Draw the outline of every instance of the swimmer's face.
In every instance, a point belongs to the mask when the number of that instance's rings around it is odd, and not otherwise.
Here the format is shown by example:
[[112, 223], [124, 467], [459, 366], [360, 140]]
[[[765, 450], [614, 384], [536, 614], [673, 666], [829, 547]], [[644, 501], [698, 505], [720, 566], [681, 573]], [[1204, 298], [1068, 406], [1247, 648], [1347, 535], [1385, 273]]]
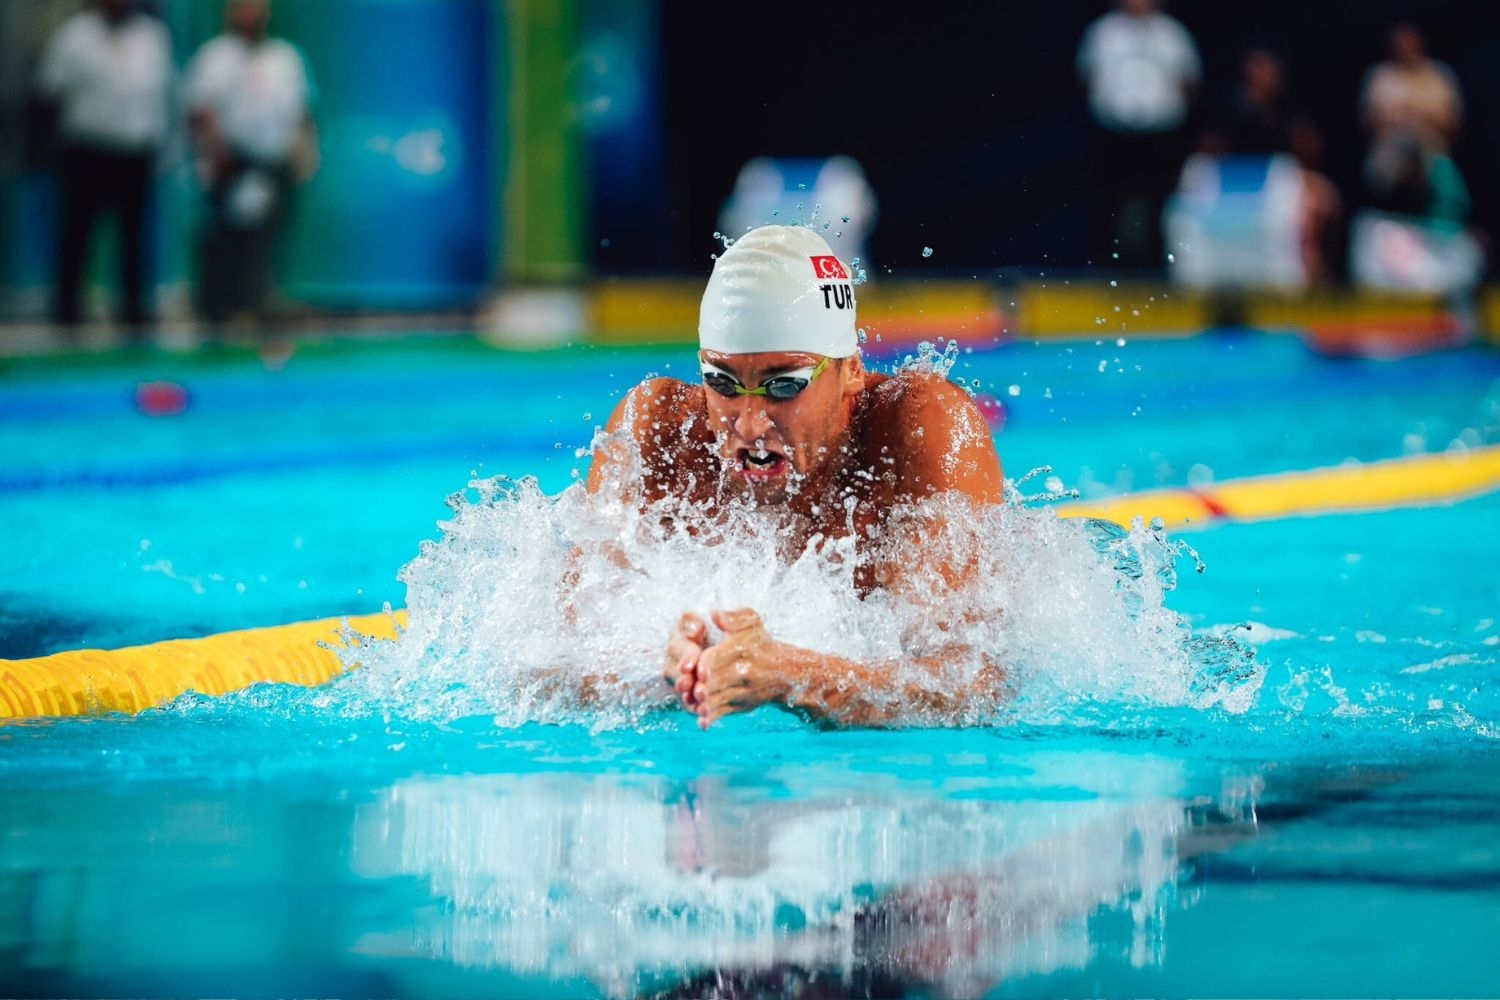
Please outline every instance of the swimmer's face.
[[844, 446], [856, 399], [864, 385], [864, 370], [857, 356], [838, 360], [800, 352], [735, 354], [701, 351], [700, 361], [731, 377], [744, 387], [751, 390], [778, 376], [793, 375], [806, 379], [824, 360], [828, 363], [798, 394], [788, 399], [774, 399], [767, 395], [737, 395], [729, 398], [710, 388], [705, 388], [707, 412], [716, 436], [719, 457], [730, 486], [762, 503], [783, 503], [800, 490], [818, 486], [836, 464], [838, 450]]

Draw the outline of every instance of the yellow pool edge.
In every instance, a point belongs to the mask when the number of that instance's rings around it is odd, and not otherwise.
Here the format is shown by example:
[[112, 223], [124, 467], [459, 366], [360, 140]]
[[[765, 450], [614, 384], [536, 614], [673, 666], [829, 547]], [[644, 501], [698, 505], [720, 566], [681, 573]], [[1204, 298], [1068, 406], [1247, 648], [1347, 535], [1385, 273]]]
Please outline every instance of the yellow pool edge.
[[[346, 670], [338, 651], [371, 639], [391, 639], [407, 624], [405, 611], [346, 617], [229, 632], [195, 639], [177, 639], [115, 650], [78, 650], [25, 660], [0, 660], [0, 720], [137, 712], [165, 703], [190, 690], [214, 696], [261, 683], [323, 684]], [[1199, 488], [1147, 491], [1101, 501], [1076, 501], [1056, 506], [1059, 517], [1096, 516], [1128, 526], [1137, 518], [1160, 521], [1172, 530], [1194, 529], [1228, 521], [1243, 522], [1453, 503], [1500, 488], [1500, 446], [1245, 478]]]

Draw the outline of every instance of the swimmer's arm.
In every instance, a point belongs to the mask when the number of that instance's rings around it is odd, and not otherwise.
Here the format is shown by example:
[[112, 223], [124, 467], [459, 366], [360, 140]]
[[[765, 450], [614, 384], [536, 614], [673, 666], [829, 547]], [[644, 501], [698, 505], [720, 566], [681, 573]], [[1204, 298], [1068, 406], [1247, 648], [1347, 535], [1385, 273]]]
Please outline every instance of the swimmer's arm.
[[959, 678], [973, 658], [970, 650], [957, 644], [937, 653], [921, 655], [904, 662], [864, 662], [800, 647], [771, 638], [753, 609], [713, 613], [714, 622], [725, 634], [721, 640], [705, 648], [692, 665], [686, 665], [676, 688], [688, 708], [696, 712], [704, 729], [722, 717], [769, 704], [788, 709], [819, 723], [865, 727], [911, 724], [974, 724], [991, 717], [1005, 697], [1005, 676], [986, 656], [972, 677]]

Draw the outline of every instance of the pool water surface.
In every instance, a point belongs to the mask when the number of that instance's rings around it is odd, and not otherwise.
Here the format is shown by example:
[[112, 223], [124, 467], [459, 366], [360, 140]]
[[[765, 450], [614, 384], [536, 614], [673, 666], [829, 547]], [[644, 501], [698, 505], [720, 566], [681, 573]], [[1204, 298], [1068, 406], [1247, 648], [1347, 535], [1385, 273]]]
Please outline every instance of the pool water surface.
[[[194, 694], [138, 716], [27, 721], [0, 727], [0, 986], [5, 995], [475, 995], [578, 996], [1493, 995], [1500, 980], [1500, 696], [1492, 679], [1500, 653], [1500, 495], [1429, 508], [1214, 525], [1185, 535], [1208, 568], [1182, 577], [1165, 602], [1196, 637], [1235, 636], [1253, 648], [1260, 679], [1245, 710], [1092, 693], [1082, 681], [1059, 685], [1007, 726], [826, 732], [767, 708], [703, 732], [673, 711], [629, 717], [434, 710], [435, 700], [373, 703], [359, 670], [318, 691], [271, 685], [211, 700]], [[453, 514], [442, 502], [477, 476], [535, 476], [547, 495], [566, 490], [588, 463], [579, 453], [622, 392], [647, 372], [691, 371], [691, 352], [644, 348], [515, 355], [437, 339], [305, 350], [277, 373], [242, 359], [118, 359], [95, 368], [36, 362], [0, 370], [0, 513], [11, 532], [0, 552], [0, 658], [145, 641], [408, 604], [398, 572]], [[997, 443], [1011, 478], [1036, 467], [1087, 496], [1493, 444], [1500, 433], [1500, 362], [1492, 352], [1460, 351], [1391, 364], [1317, 358], [1292, 337], [1225, 333], [1182, 342], [1071, 341], [961, 354], [953, 371], [1008, 405]], [[136, 387], [160, 379], [185, 387], [190, 405], [180, 417], [147, 417], [135, 408]]]

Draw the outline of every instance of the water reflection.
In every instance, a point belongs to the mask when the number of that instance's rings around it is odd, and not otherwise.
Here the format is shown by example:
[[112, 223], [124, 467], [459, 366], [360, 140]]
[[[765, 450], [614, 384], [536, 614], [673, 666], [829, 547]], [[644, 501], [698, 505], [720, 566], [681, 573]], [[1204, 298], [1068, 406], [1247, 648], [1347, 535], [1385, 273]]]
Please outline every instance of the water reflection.
[[583, 977], [614, 996], [885, 995], [910, 990], [976, 997], [1004, 981], [1110, 958], [1139, 966], [1159, 961], [1165, 916], [1187, 901], [1177, 890], [1182, 863], [1209, 844], [1216, 848], [1256, 833], [1253, 783], [1209, 797], [1189, 798], [1173, 765], [1134, 757], [1080, 766], [1074, 757], [1069, 784], [1039, 781], [1047, 763], [1035, 761], [1026, 795], [982, 782], [970, 789], [898, 786], [850, 791], [769, 777], [752, 782], [707, 778], [687, 781], [604, 774], [530, 774], [405, 780], [358, 811], [353, 865], [365, 877], [416, 876], [436, 900], [410, 932], [366, 936], [357, 947], [366, 953], [437, 958], [463, 966], [500, 968], [559, 981]]

